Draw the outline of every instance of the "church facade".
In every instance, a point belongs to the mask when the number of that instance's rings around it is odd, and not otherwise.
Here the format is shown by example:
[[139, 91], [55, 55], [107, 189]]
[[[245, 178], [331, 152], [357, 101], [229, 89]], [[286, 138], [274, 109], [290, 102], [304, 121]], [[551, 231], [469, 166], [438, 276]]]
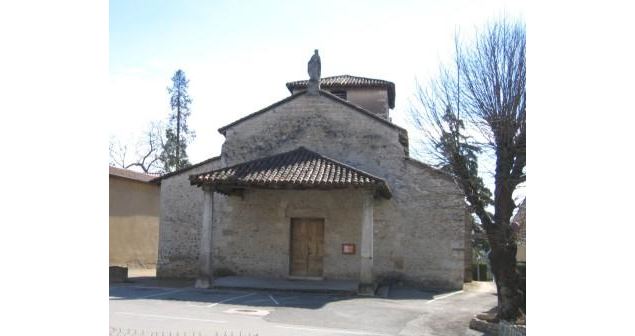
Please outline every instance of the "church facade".
[[161, 206], [159, 252], [157, 271], [159, 277], [196, 278], [198, 287], [211, 287], [216, 276], [239, 275], [299, 279], [344, 279], [358, 281], [361, 289], [371, 288], [379, 282], [396, 279], [428, 287], [457, 289], [462, 287], [471, 256], [464, 198], [450, 176], [410, 157], [407, 130], [390, 122], [389, 110], [394, 107], [395, 86], [389, 81], [350, 76], [321, 77], [317, 80], [301, 81], [287, 83], [291, 96], [219, 129], [225, 137], [221, 155], [185, 169], [161, 177]]

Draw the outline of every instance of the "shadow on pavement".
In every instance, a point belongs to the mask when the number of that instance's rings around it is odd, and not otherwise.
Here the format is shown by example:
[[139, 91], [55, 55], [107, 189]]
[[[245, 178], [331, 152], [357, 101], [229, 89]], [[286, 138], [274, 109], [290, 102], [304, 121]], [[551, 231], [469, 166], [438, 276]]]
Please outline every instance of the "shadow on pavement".
[[319, 309], [330, 303], [354, 299], [370, 300], [399, 301], [411, 300], [416, 301], [427, 301], [457, 291], [441, 291], [425, 290], [402, 286], [396, 286], [379, 288], [376, 296], [365, 296], [336, 293], [310, 293], [298, 291], [288, 291], [256, 289], [198, 289], [193, 287], [194, 280], [172, 279], [160, 279], [153, 277], [132, 277], [126, 283], [110, 284], [110, 300], [170, 300], [191, 302], [195, 305], [206, 306], [213, 306], [219, 304], [237, 305], [259, 307], [285, 307], [311, 309]]

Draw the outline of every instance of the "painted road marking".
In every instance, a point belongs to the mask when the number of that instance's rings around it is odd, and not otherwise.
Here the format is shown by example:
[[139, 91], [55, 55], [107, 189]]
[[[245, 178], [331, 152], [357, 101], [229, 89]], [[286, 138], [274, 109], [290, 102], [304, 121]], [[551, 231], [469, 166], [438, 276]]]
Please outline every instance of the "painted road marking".
[[234, 309], [230, 309], [223, 312], [225, 313], [234, 314], [248, 315], [253, 316], [257, 316], [261, 317], [266, 316], [270, 313], [269, 311], [265, 310], [247, 309], [235, 308]]
[[463, 292], [463, 290], [458, 290], [460, 291], [453, 292], [448, 294], [433, 298], [432, 300], [425, 302], [427, 304], [432, 302], [435, 301], [441, 300], [446, 298]]
[[147, 298], [154, 297], [171, 294], [184, 291], [188, 289], [177, 289], [179, 290], [174, 290], [166, 292], [161, 293], [157, 293], [144, 296], [138, 297], [138, 299], [143, 299]]
[[[131, 289], [129, 288], [136, 289], [153, 289], [164, 290], [172, 288], [175, 288], [173, 287], [165, 287], [151, 286], [147, 286], [127, 285], [114, 285], [109, 287], [111, 288], [109, 289]], [[180, 288], [183, 289], [185, 288]]]
[[271, 300], [277, 305], [279, 305], [278, 301], [276, 301], [272, 295], [268, 295]]
[[214, 303], [207, 306], [208, 307], [213, 307], [219, 304], [235, 300], [236, 299], [242, 298], [254, 295], [257, 294], [252, 292], [253, 293], [251, 293], [244, 295], [230, 298]]
[[311, 327], [307, 327], [287, 325], [275, 325], [275, 327], [279, 328], [299, 330], [310, 331], [317, 331], [322, 332], [337, 333], [357, 335], [363, 335], [384, 336], [391, 336], [388, 334], [374, 333], [366, 331], [357, 330], [343, 329], [323, 328]]
[[235, 304], [238, 305], [252, 305], [258, 303], [262, 303], [264, 302], [269, 303], [272, 301], [268, 298], [258, 298], [254, 299], [241, 300], [240, 304]]
[[217, 323], [227, 323], [227, 321], [223, 321], [206, 319], [201, 319], [184, 317], [170, 316], [163, 315], [145, 314], [136, 313], [128, 312], [116, 312], [116, 314], [129, 315], [133, 316], [146, 317], [154, 318], [167, 319], [185, 320], [194, 321], [204, 322]]

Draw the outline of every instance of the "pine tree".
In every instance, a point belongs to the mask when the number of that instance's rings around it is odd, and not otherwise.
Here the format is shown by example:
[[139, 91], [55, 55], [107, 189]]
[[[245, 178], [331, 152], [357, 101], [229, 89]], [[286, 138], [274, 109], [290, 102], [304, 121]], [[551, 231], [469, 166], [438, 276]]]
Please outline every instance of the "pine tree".
[[187, 120], [190, 115], [190, 105], [192, 101], [187, 91], [189, 82], [183, 70], [177, 70], [172, 78], [172, 86], [167, 88], [170, 98], [170, 105], [172, 112], [170, 115], [168, 126], [166, 129], [166, 139], [161, 156], [165, 172], [171, 172], [190, 165], [186, 151], [188, 143], [193, 139], [195, 135], [193, 131], [189, 129]]

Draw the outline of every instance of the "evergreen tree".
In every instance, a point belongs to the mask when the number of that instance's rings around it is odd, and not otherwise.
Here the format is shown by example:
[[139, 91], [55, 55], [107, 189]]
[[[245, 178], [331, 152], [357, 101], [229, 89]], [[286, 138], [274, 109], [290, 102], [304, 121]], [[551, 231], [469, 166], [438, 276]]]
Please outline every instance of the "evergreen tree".
[[442, 118], [447, 125], [447, 129], [442, 129], [438, 142], [434, 144], [436, 150], [440, 152], [445, 159], [442, 163], [440, 168], [450, 174], [454, 174], [453, 167], [465, 167], [466, 171], [465, 175], [474, 189], [474, 193], [484, 206], [493, 205], [492, 193], [485, 185], [482, 178], [478, 174], [478, 154], [482, 153], [482, 148], [470, 141], [470, 137], [465, 135], [464, 129], [465, 129], [464, 121], [458, 118], [458, 113], [456, 115], [449, 104]]
[[192, 101], [187, 91], [189, 82], [183, 70], [177, 70], [172, 78], [172, 86], [167, 88], [170, 98], [170, 105], [172, 112], [169, 117], [169, 121], [165, 136], [166, 139], [161, 156], [165, 172], [171, 172], [190, 165], [186, 152], [187, 144], [193, 139], [195, 135], [193, 131], [189, 129], [187, 120], [190, 115], [190, 105]]
[[181, 138], [180, 144], [180, 148], [182, 148], [182, 152], [179, 153], [179, 157], [176, 156], [178, 144], [177, 140], [177, 136], [172, 129], [166, 129], [165, 134], [166, 139], [160, 159], [164, 166], [163, 169], [165, 173], [171, 172], [190, 165], [187, 155], [185, 150], [187, 145], [184, 138]]

